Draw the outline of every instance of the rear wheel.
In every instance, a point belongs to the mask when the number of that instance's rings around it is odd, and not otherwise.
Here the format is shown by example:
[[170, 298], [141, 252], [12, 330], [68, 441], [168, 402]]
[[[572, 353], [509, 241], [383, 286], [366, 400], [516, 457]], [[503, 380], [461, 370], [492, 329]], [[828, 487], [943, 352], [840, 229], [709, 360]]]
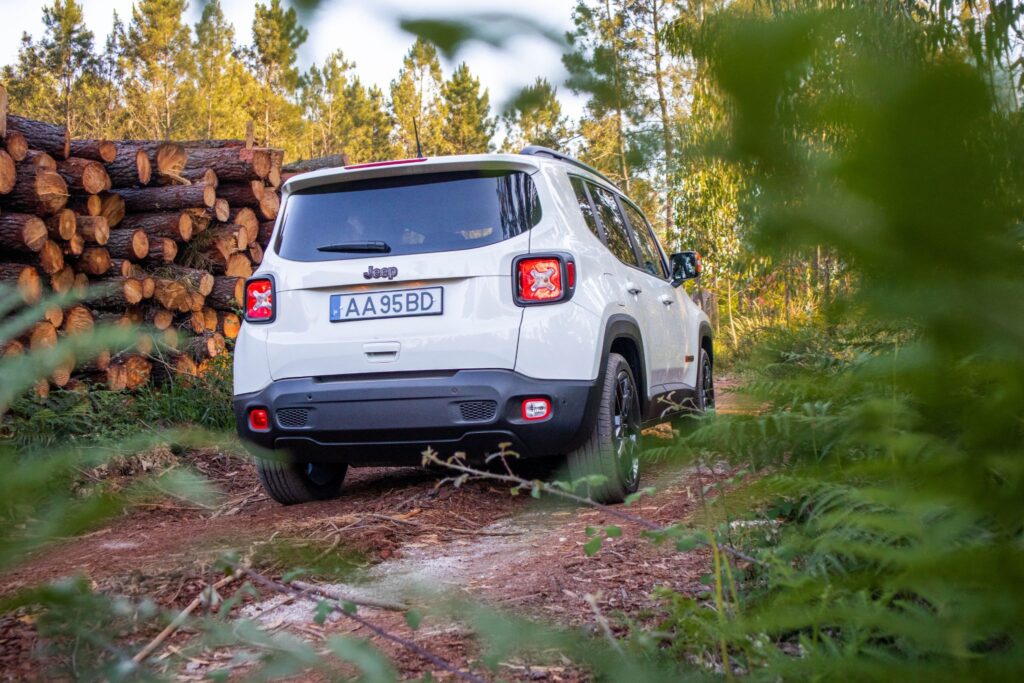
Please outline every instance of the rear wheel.
[[714, 381], [713, 374], [713, 367], [710, 356], [706, 350], [702, 348], [700, 353], [699, 360], [696, 397], [695, 396], [696, 412], [702, 414], [714, 409], [715, 403]]
[[347, 470], [347, 464], [326, 464], [256, 459], [256, 466], [259, 479], [265, 490], [275, 501], [287, 505], [302, 503], [333, 498], [338, 495]]
[[672, 419], [672, 426], [683, 434], [691, 432], [698, 423], [695, 418], [715, 409], [715, 396], [713, 370], [713, 364], [707, 350], [702, 348], [699, 357], [696, 384], [693, 400], [687, 400], [687, 411], [676, 415]]
[[632, 370], [626, 360], [619, 354], [611, 353], [607, 359], [598, 414], [593, 431], [586, 443], [568, 456], [569, 474], [574, 481], [593, 475], [604, 476], [603, 483], [588, 486], [589, 494], [593, 500], [603, 503], [620, 503], [628, 494], [637, 490], [639, 484], [640, 466], [641, 420], [639, 395]]

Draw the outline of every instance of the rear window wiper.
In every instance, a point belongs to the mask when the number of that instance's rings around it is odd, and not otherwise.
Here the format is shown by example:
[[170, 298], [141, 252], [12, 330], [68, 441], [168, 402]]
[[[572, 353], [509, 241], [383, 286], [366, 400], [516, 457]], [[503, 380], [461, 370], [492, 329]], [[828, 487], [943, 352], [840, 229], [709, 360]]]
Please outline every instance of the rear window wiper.
[[324, 245], [316, 248], [319, 252], [353, 253], [389, 253], [392, 249], [385, 241], [353, 241]]

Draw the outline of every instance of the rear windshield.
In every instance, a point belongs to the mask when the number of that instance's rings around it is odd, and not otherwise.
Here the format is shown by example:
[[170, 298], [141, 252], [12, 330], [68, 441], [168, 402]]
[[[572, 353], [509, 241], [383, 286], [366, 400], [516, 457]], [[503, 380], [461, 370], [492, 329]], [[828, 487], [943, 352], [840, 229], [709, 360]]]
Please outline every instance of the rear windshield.
[[299, 261], [322, 261], [469, 249], [496, 243], [521, 234], [537, 224], [540, 218], [540, 204], [533, 181], [527, 173], [516, 171], [471, 171], [399, 176], [339, 183], [297, 191], [288, 198], [275, 249], [283, 258]]

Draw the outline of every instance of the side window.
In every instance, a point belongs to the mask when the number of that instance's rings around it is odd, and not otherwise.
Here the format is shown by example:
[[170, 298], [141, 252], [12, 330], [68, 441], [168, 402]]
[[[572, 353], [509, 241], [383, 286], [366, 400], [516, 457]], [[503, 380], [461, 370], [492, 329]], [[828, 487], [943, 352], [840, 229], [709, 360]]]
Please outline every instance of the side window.
[[570, 176], [571, 181], [579, 206], [580, 210], [587, 225], [591, 232], [600, 240], [602, 239], [593, 208], [588, 197], [584, 182], [581, 178], [574, 176]]
[[605, 231], [608, 248], [619, 260], [628, 265], [640, 267], [637, 261], [629, 239], [626, 226], [614, 196], [606, 190], [594, 185], [590, 185], [590, 191]]
[[650, 227], [646, 220], [636, 208], [627, 202], [622, 202], [623, 207], [633, 231], [634, 236], [639, 247], [643, 261], [642, 268], [651, 274], [662, 279], [667, 279], [668, 275], [660, 252]]

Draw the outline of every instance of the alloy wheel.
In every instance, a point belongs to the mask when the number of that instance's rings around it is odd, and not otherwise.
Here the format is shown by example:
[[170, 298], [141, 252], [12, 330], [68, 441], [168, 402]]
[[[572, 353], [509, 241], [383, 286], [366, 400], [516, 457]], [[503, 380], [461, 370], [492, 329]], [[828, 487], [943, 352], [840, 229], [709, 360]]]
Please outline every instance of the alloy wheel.
[[627, 488], [635, 488], [639, 478], [640, 427], [638, 398], [634, 383], [628, 371], [621, 369], [616, 378], [615, 397], [613, 419], [613, 446], [615, 450], [616, 462]]

